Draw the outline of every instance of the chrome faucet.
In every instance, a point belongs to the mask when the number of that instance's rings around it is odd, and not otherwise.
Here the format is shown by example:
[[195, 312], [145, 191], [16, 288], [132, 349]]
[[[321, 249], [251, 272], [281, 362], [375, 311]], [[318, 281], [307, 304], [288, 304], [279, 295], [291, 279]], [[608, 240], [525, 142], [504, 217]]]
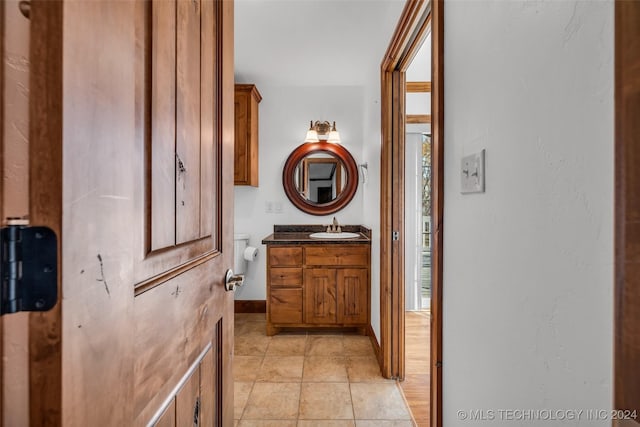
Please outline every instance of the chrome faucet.
[[337, 219], [334, 216], [333, 219], [333, 223], [327, 226], [326, 232], [329, 233], [341, 233], [342, 231], [341, 227], [338, 223]]

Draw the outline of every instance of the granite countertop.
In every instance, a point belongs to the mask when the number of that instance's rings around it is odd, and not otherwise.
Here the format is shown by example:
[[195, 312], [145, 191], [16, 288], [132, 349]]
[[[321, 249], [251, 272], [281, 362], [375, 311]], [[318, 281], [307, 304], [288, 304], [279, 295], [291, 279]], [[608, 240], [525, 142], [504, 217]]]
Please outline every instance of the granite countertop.
[[274, 233], [266, 237], [262, 241], [263, 244], [280, 244], [280, 245], [301, 243], [308, 244], [354, 244], [371, 243], [371, 230], [361, 225], [340, 225], [343, 232], [348, 232], [359, 233], [360, 237], [337, 239], [324, 239], [312, 238], [308, 236], [313, 233], [326, 231], [327, 225], [274, 225]]

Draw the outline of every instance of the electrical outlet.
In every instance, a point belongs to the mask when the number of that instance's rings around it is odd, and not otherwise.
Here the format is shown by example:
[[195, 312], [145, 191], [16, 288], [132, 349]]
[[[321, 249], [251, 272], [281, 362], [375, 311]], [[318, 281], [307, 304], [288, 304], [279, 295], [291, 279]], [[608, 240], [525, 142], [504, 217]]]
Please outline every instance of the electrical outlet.
[[268, 213], [273, 213], [273, 202], [269, 201], [266, 201], [265, 204], [265, 212]]
[[274, 211], [279, 214], [283, 213], [283, 206], [282, 202], [274, 202]]

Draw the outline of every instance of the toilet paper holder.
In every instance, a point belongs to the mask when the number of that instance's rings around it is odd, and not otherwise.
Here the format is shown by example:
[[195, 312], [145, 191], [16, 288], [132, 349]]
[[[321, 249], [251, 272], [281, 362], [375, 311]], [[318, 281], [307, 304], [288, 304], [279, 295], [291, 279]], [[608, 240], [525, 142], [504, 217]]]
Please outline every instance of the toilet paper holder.
[[257, 248], [250, 246], [248, 246], [244, 249], [243, 254], [243, 259], [247, 261], [252, 262], [256, 260], [258, 252]]
[[238, 287], [243, 286], [245, 278], [243, 274], [238, 274], [234, 276], [233, 271], [234, 270], [228, 269], [226, 273], [225, 282], [225, 287], [226, 291], [234, 291]]

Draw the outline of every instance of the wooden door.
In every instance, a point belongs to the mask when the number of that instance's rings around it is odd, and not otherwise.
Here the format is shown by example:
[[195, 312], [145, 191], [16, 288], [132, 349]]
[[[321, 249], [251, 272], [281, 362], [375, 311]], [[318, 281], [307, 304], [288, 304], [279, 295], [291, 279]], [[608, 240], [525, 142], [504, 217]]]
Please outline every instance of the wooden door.
[[336, 269], [327, 268], [304, 269], [304, 319], [305, 323], [316, 324], [332, 324], [336, 323], [337, 297]]
[[365, 268], [355, 268], [353, 269], [337, 269], [337, 322], [344, 325], [355, 324], [368, 324], [369, 290], [368, 272]]
[[47, 225], [57, 232], [60, 249], [60, 299], [53, 311], [29, 315], [29, 416], [31, 424], [73, 426], [100, 425], [193, 425], [194, 398], [200, 400], [200, 425], [219, 426], [233, 424], [233, 385], [231, 374], [233, 347], [233, 294], [224, 290], [224, 272], [232, 266], [233, 202], [233, 5], [232, 1], [187, 0], [138, 2], [32, 0], [31, 8], [29, 143], [30, 168], [29, 214], [31, 225]]

